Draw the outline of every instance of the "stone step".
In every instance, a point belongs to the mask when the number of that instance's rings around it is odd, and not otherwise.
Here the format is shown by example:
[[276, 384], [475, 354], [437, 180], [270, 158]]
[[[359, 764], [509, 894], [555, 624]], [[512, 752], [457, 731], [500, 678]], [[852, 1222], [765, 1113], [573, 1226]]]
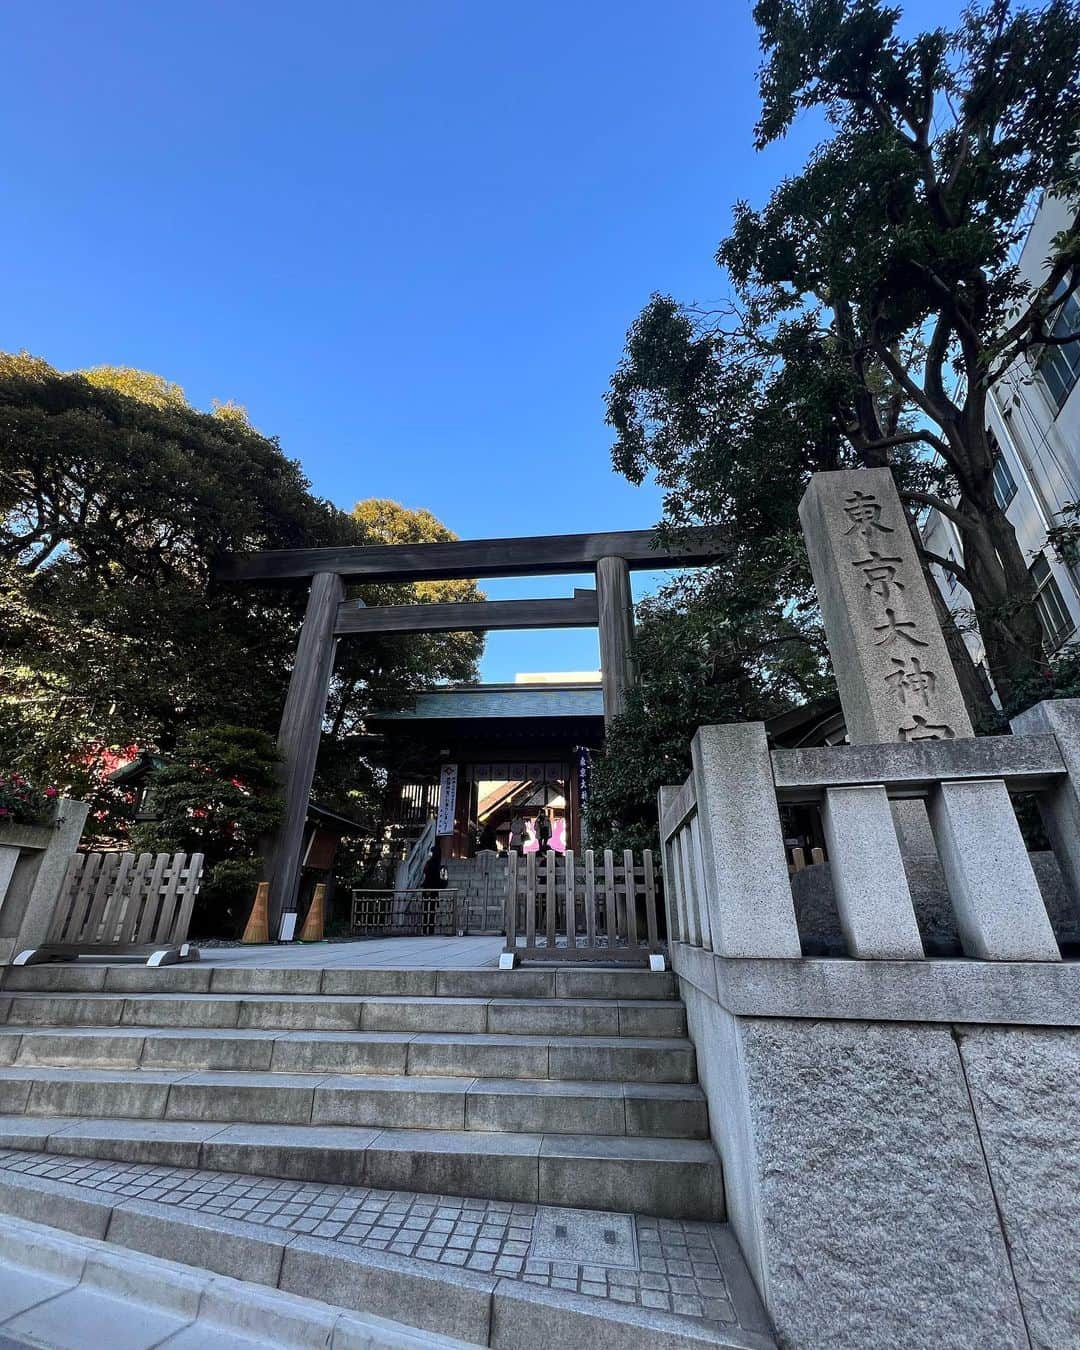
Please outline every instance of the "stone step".
[[240, 1124], [223, 1121], [161, 1121], [0, 1115], [0, 1148], [35, 1149], [52, 1153], [276, 1177], [560, 1206], [636, 1212], [690, 1220], [719, 1220], [725, 1216], [721, 1165], [712, 1145], [704, 1141], [558, 1134], [356, 1128], [339, 1126]]
[[685, 1084], [697, 1082], [694, 1049], [689, 1040], [679, 1038], [501, 1035], [454, 1033], [293, 1031], [240, 1028], [170, 1028], [137, 1026], [23, 1027], [0, 1025], [0, 1065], [209, 1070], [397, 1076], [417, 1076]]
[[51, 1116], [92, 1116], [189, 1121], [228, 1119], [236, 1123], [342, 1125], [351, 1126], [679, 1138], [707, 1138], [707, 1113], [703, 1093], [696, 1085], [640, 1084], [421, 1077], [333, 1076], [217, 1071], [203, 1072], [36, 1067], [0, 1068], [0, 1113]]
[[[337, 1350], [402, 1350], [382, 1317], [410, 1323], [424, 1346], [441, 1345], [440, 1334], [498, 1350], [544, 1350], [553, 1345], [611, 1350], [703, 1350], [707, 1345], [742, 1350], [775, 1350], [776, 1342], [728, 1225], [651, 1219], [642, 1215], [578, 1211], [568, 1228], [564, 1209], [279, 1180], [252, 1181], [251, 1177], [25, 1152], [0, 1157], [0, 1257], [11, 1257], [21, 1221], [47, 1215], [51, 1225], [111, 1253], [141, 1253], [157, 1267], [123, 1283], [127, 1299], [147, 1299], [153, 1283], [167, 1301], [181, 1299], [193, 1280], [208, 1280], [198, 1307], [200, 1323], [221, 1313], [223, 1276], [253, 1282], [231, 1291], [242, 1315], [236, 1327], [268, 1350], [281, 1321], [272, 1318], [275, 1287], [305, 1301], [306, 1316], [287, 1344]], [[34, 1224], [32, 1271], [14, 1281], [0, 1280], [0, 1293], [21, 1299], [20, 1306], [40, 1305], [41, 1278], [64, 1273], [63, 1256]], [[329, 1335], [314, 1300], [361, 1311], [371, 1334]], [[204, 1339], [179, 1337], [184, 1350], [226, 1350], [204, 1327]], [[104, 1258], [92, 1254], [73, 1274]], [[128, 1344], [132, 1321], [121, 1321]], [[664, 1276], [667, 1261], [680, 1263]]]
[[[84, 1236], [75, 1219], [76, 1233], [6, 1216], [0, 1236], [0, 1344], [9, 1347], [49, 1346], [50, 1350], [85, 1350], [88, 1345], [141, 1349], [162, 1344], [173, 1350], [292, 1350], [316, 1346], [334, 1350], [477, 1350], [474, 1344], [357, 1311], [350, 1311], [295, 1293], [222, 1275], [194, 1265], [144, 1254], [137, 1245], [155, 1230], [132, 1231], [109, 1243]], [[187, 1234], [220, 1255], [222, 1234], [208, 1226]], [[36, 1199], [49, 1199], [49, 1219], [57, 1208], [70, 1220], [74, 1206], [65, 1209], [54, 1193]], [[16, 1203], [34, 1195], [28, 1186], [19, 1186], [14, 1197]], [[168, 1251], [167, 1224], [158, 1230], [161, 1250]], [[90, 1210], [95, 1219], [107, 1208], [102, 1204]], [[398, 1290], [406, 1297], [411, 1292], [403, 1281]], [[231, 1268], [246, 1275], [241, 1260]], [[93, 1231], [106, 1232], [99, 1222]]]
[[503, 999], [475, 997], [248, 995], [217, 993], [161, 993], [126, 995], [119, 992], [17, 992], [0, 999], [0, 1015], [9, 1025], [188, 1027], [300, 1030], [395, 1031], [509, 1035], [683, 1037], [686, 1033], [685, 1009], [677, 1000]]
[[3, 992], [63, 992], [287, 994], [357, 997], [423, 997], [525, 999], [671, 1000], [677, 995], [673, 973], [577, 966], [557, 969], [520, 968], [506, 971], [488, 968], [443, 970], [269, 968], [213, 965], [206, 963], [150, 969], [143, 965], [103, 965], [63, 964], [5, 968], [2, 983]]

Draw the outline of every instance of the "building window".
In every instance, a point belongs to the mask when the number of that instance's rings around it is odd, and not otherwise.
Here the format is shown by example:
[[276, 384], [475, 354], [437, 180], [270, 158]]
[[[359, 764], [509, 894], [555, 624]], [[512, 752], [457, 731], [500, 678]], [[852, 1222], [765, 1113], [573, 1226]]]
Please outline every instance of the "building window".
[[[944, 574], [948, 591], [950, 595], [956, 591], [958, 583], [956, 576], [953, 571], [946, 569], [942, 569]], [[950, 549], [947, 554], [947, 560], [952, 563], [956, 562], [954, 551]]]
[[1040, 555], [1030, 568], [1030, 575], [1036, 587], [1036, 608], [1043, 627], [1046, 647], [1049, 652], [1057, 651], [1074, 632], [1075, 626], [1045, 555]]
[[[1080, 339], [1061, 345], [1047, 344], [1041, 351], [1037, 359], [1036, 368], [1043, 381], [1056, 413], [1060, 411], [1080, 376]], [[1063, 303], [1058, 311], [1050, 330], [1053, 336], [1059, 337], [1080, 332], [1080, 302], [1075, 295], [1070, 295]]]
[[991, 443], [995, 451], [993, 466], [993, 490], [995, 500], [1000, 509], [1004, 511], [1016, 495], [1017, 487], [1007, 460], [991, 436]]

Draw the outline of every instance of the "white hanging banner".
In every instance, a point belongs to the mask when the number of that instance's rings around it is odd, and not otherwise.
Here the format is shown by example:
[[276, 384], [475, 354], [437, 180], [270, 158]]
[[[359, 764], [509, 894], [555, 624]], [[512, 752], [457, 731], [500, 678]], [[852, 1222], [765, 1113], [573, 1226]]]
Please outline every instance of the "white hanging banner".
[[444, 764], [441, 769], [439, 799], [436, 821], [436, 836], [452, 835], [454, 831], [458, 777], [458, 764]]

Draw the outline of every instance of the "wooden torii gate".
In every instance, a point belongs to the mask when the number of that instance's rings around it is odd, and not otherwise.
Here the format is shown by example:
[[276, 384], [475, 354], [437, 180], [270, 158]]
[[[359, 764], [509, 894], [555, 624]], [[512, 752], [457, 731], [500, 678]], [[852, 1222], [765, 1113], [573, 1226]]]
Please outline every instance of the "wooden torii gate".
[[[663, 544], [651, 530], [426, 543], [276, 550], [224, 555], [215, 569], [216, 580], [230, 584], [310, 585], [309, 595], [278, 737], [283, 766], [285, 813], [271, 852], [269, 912], [271, 933], [277, 932], [282, 912], [291, 908], [296, 893], [304, 822], [318, 753], [337, 639], [361, 634], [574, 627], [598, 627], [605, 722], [624, 710], [626, 691], [635, 681], [630, 570], [707, 565], [727, 551], [723, 538], [717, 531], [701, 529], [685, 532], [677, 543]], [[345, 583], [517, 577], [587, 572], [596, 574], [596, 590], [575, 590], [573, 598], [367, 607], [344, 598]]]

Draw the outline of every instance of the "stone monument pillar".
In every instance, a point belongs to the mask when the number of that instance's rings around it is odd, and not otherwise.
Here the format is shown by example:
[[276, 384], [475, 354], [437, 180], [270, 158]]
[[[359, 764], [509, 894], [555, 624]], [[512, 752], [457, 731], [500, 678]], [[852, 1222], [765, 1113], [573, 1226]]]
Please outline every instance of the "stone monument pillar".
[[969, 737], [974, 734], [891, 472], [879, 469], [814, 474], [799, 510], [850, 741], [863, 744]]
[[[893, 477], [888, 469], [818, 473], [811, 480], [799, 510], [848, 731], [852, 743], [912, 742], [974, 736]], [[1004, 780], [990, 779], [943, 784], [927, 801], [891, 802], [902, 857], [910, 877], [913, 861], [939, 861], [966, 954], [990, 959], [1057, 960], [1059, 955]], [[973, 862], [994, 857], [992, 845], [1009, 839], [1015, 863], [1004, 895], [989, 903], [1001, 879], [988, 872], [972, 889]], [[992, 937], [987, 936], [987, 912], [995, 913]]]
[[[814, 474], [799, 510], [850, 741], [866, 744], [973, 736], [973, 731], [891, 471], [878, 469]], [[891, 804], [902, 854], [907, 859], [933, 857], [935, 848], [924, 804], [916, 801]]]

